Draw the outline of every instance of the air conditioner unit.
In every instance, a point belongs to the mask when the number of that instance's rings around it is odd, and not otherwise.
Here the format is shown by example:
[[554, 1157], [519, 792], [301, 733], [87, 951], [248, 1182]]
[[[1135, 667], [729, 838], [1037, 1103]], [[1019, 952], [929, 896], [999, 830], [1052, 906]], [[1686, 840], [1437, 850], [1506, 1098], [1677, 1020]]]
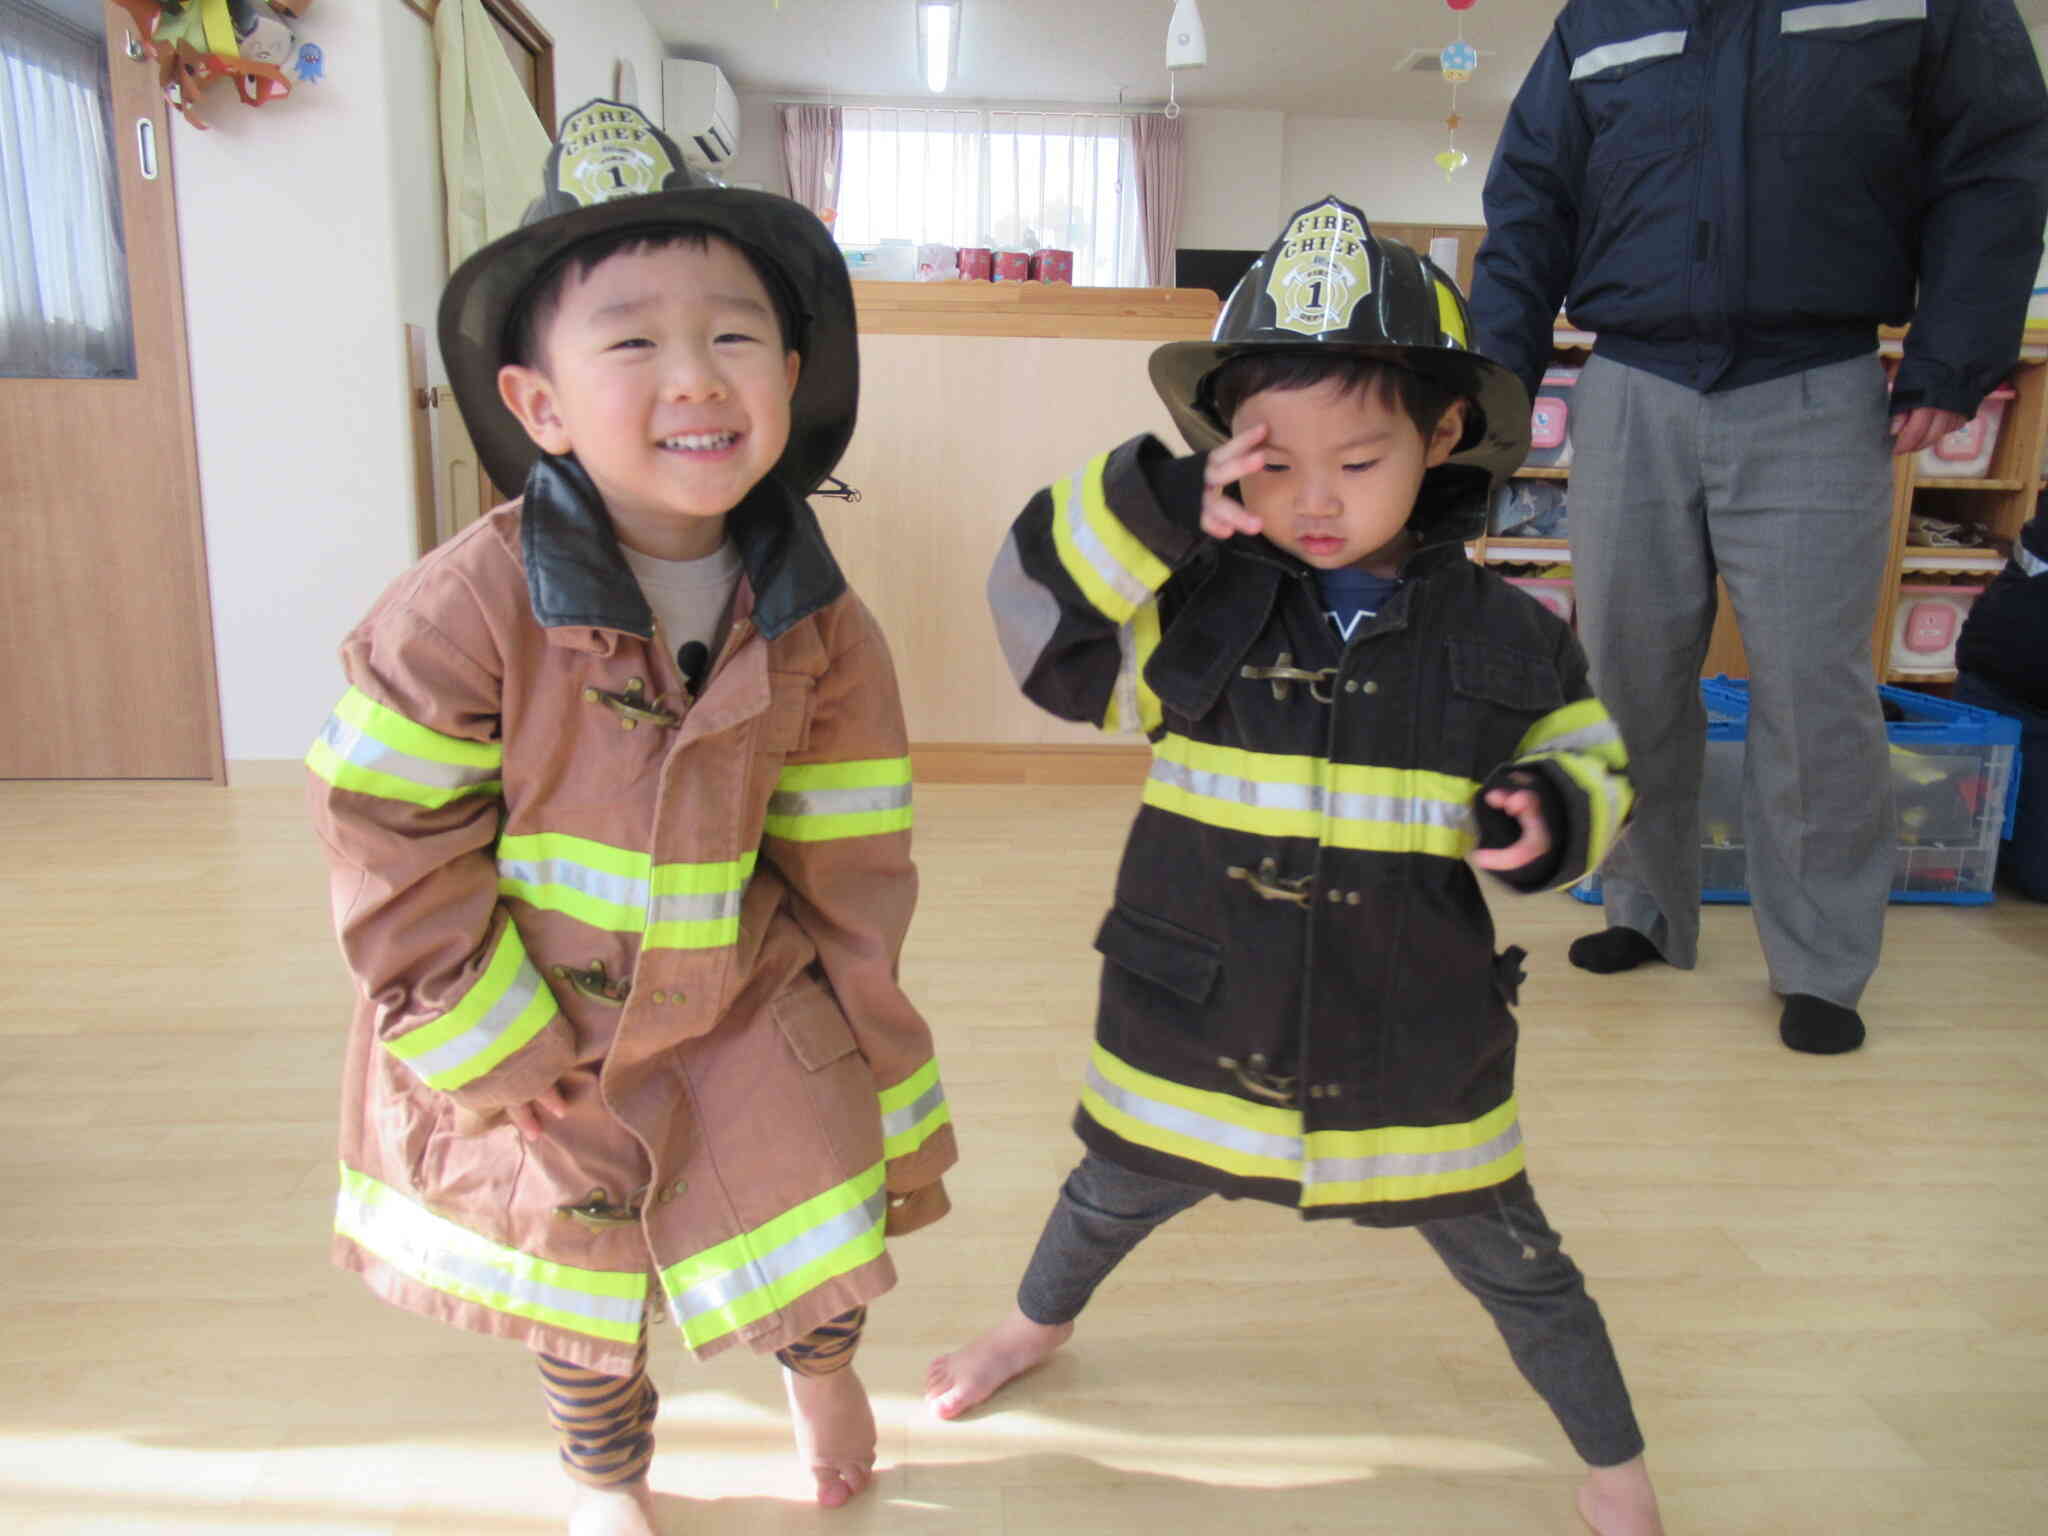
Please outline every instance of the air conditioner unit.
[[720, 68], [708, 62], [683, 59], [663, 60], [664, 127], [691, 166], [705, 170], [721, 168], [733, 160], [739, 147], [739, 105], [730, 84]]

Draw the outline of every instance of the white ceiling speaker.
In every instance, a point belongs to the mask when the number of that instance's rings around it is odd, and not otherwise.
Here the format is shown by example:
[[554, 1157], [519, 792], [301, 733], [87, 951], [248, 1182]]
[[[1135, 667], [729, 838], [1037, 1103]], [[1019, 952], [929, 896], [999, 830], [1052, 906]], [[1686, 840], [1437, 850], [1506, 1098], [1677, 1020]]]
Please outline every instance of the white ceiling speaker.
[[1206, 35], [1196, 0], [1176, 0], [1166, 40], [1165, 61], [1169, 70], [1204, 67], [1207, 61]]

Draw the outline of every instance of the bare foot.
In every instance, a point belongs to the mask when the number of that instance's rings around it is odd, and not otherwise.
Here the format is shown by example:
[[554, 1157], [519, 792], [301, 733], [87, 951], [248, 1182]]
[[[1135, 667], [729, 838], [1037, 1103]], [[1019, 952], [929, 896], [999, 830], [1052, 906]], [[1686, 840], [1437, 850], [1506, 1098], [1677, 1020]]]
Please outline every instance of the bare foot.
[[1606, 1468], [1591, 1468], [1577, 1495], [1578, 1508], [1585, 1522], [1599, 1536], [1664, 1536], [1664, 1529], [1644, 1459], [1640, 1455], [1629, 1462]]
[[658, 1536], [652, 1496], [645, 1478], [607, 1489], [578, 1485], [568, 1525], [569, 1536]]
[[818, 1505], [837, 1509], [863, 1490], [871, 1479], [876, 1453], [877, 1431], [868, 1396], [852, 1366], [821, 1377], [807, 1377], [785, 1369], [783, 1373], [793, 1417], [799, 1459], [815, 1475]]
[[1073, 1335], [1073, 1323], [1050, 1325], [1036, 1323], [1014, 1307], [1009, 1317], [962, 1349], [935, 1359], [928, 1368], [925, 1393], [935, 1415], [948, 1421], [987, 1399], [1008, 1382], [1045, 1362]]

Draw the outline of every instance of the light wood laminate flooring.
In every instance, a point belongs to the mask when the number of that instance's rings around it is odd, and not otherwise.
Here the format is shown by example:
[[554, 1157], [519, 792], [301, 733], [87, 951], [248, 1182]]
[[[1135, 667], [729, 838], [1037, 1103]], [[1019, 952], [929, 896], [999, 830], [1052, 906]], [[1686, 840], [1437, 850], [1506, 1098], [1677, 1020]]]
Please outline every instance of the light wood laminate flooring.
[[[324, 873], [295, 789], [0, 784], [0, 941], [9, 1060], [0, 1154], [5, 1311], [0, 1311], [0, 1529], [18, 1533], [529, 1536], [559, 1530], [567, 1500], [524, 1352], [392, 1311], [327, 1264], [337, 1068], [350, 994], [328, 927]], [[1733, 1536], [2040, 1536], [2048, 1513], [2048, 909], [2008, 898], [1987, 909], [1894, 907], [1863, 1052], [1821, 1060], [1783, 1050], [1747, 909], [1709, 909], [1700, 970], [1589, 978], [1567, 967], [1563, 950], [1598, 914], [1552, 896], [1495, 902], [1503, 937], [1531, 949], [1520, 1073], [1534, 1184], [1607, 1314], [1646, 1429], [1670, 1530]], [[1413, 1234], [1304, 1224], [1271, 1207], [1210, 1201], [1155, 1236], [1106, 1286], [1065, 1354], [959, 1424], [928, 1419], [918, 1395], [924, 1364], [1000, 1315], [1076, 1146], [1067, 1125], [1089, 1032], [1097, 963], [1090, 946], [1135, 797], [1130, 789], [926, 786], [919, 790], [923, 901], [904, 972], [935, 1027], [963, 1147], [948, 1221], [895, 1247], [904, 1283], [876, 1306], [860, 1362], [882, 1421], [881, 1478], [852, 1508], [824, 1514], [806, 1503], [772, 1362], [729, 1354], [702, 1368], [657, 1339], [664, 1403], [655, 1478], [667, 1532], [1026, 1536], [1362, 1532], [1567, 1534], [1579, 1467], [1486, 1321]]]

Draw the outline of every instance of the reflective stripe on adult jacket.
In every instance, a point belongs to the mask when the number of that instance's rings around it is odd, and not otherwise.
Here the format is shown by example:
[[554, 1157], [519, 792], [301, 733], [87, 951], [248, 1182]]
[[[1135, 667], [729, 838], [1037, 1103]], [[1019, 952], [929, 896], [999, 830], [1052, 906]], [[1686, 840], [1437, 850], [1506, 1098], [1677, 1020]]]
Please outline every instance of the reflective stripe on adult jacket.
[[1491, 920], [1466, 857], [1481, 838], [1476, 797], [1516, 774], [1540, 789], [1558, 851], [1534, 877], [1561, 886], [1599, 863], [1633, 804], [1620, 735], [1587, 686], [1585, 664], [1566, 626], [1450, 544], [1414, 556], [1399, 594], [1344, 645], [1329, 627], [1310, 570], [1261, 540], [1215, 545], [1197, 533], [1202, 460], [1176, 459], [1147, 437], [1095, 458], [1029, 503], [995, 562], [988, 589], [1006, 655], [1027, 695], [1062, 717], [1146, 732], [1154, 757], [1097, 946], [1105, 958], [1096, 1035], [1076, 1124], [1087, 1143], [1125, 1165], [1295, 1207], [1305, 1215], [1399, 1224], [1482, 1206], [1525, 1177], [1513, 1079], [1515, 961], [1495, 955]]
[[[766, 487], [728, 523], [745, 569], [732, 635], [699, 690], [688, 689], [574, 460], [543, 460], [520, 503], [499, 509], [398, 580], [343, 646], [350, 686], [308, 754], [313, 815], [332, 868], [337, 928], [359, 995], [346, 1064], [335, 1256], [388, 1300], [481, 1332], [513, 1336], [597, 1370], [627, 1371], [658, 1281], [691, 1349], [774, 1348], [887, 1289], [894, 1276], [882, 1239], [888, 1198], [930, 1185], [953, 1160], [953, 1131], [928, 1028], [897, 983], [896, 962], [915, 900], [910, 766], [893, 670], [874, 620], [846, 589], [807, 509]], [[559, 1084], [569, 1113], [526, 1147], [502, 1112]]]

